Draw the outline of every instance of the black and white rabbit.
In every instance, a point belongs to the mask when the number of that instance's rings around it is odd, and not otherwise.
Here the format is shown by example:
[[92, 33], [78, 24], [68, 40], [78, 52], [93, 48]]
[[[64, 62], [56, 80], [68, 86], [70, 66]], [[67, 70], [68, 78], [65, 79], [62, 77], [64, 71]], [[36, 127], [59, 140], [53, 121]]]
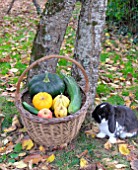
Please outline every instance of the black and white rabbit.
[[134, 112], [129, 108], [128, 107], [119, 105], [120, 106], [114, 106], [108, 103], [102, 103], [96, 107], [92, 114], [92, 116], [99, 125], [99, 129], [100, 131], [97, 135], [98, 138], [103, 138], [107, 136], [109, 137], [109, 141], [112, 143], [115, 143], [118, 138], [124, 139], [128, 137], [132, 137], [138, 134], [138, 120]]

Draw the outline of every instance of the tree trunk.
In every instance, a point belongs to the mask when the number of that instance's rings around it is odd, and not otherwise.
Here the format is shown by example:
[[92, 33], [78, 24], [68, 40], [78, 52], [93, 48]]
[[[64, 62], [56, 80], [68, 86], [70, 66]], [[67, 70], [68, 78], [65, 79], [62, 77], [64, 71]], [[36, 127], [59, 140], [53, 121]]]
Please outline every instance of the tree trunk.
[[[72, 14], [72, 12], [74, 8], [76, 0], [56, 0], [58, 1], [53, 0], [49, 0], [46, 4], [45, 9], [42, 15], [40, 22], [34, 42], [31, 56], [31, 60], [30, 63], [31, 63], [40, 58], [47, 55], [52, 54], [59, 54], [60, 48], [62, 44], [68, 23]], [[57, 59], [53, 60], [50, 60], [46, 62], [42, 63], [37, 67], [30, 70], [29, 75], [28, 73], [28, 78], [31, 78], [33, 75], [41, 73], [46, 71], [55, 72], [57, 64]]]
[[[77, 34], [77, 38], [75, 47], [75, 51], [74, 58], [82, 64], [85, 69], [87, 74], [89, 78], [90, 85], [91, 105], [89, 111], [87, 115], [89, 121], [92, 117], [92, 111], [94, 108], [94, 102], [96, 90], [96, 86], [98, 79], [98, 71], [99, 61], [101, 49], [101, 39], [104, 27], [105, 21], [105, 13], [107, 4], [107, 0], [84, 0], [86, 1], [82, 1], [82, 7], [79, 20]], [[77, 69], [75, 65], [73, 67], [73, 75], [78, 78], [78, 83], [83, 86], [84, 86], [85, 83], [81, 73], [80, 70]]]

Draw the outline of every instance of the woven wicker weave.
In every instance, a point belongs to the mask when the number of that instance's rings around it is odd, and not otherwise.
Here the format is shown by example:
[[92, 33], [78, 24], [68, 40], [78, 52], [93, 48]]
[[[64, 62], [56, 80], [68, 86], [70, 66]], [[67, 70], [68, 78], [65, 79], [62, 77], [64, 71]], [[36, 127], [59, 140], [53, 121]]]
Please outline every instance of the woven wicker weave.
[[[73, 59], [64, 56], [54, 55], [49, 55], [51, 56], [46, 56], [36, 61], [29, 66], [22, 74], [19, 78], [17, 85], [16, 93], [15, 98], [15, 104], [18, 109], [19, 110], [22, 121], [29, 135], [37, 144], [42, 145], [48, 147], [57, 147], [62, 144], [66, 143], [70, 143], [75, 137], [78, 133], [85, 118], [87, 111], [90, 102], [88, 101], [90, 100], [89, 95], [89, 85], [88, 78], [85, 71], [81, 65], [76, 61]], [[43, 119], [32, 114], [23, 108], [22, 103], [22, 101], [32, 102], [31, 101], [27, 88], [20, 93], [20, 85], [24, 77], [28, 71], [38, 64], [44, 61], [53, 58], [58, 58], [58, 59], [62, 58], [67, 60], [70, 61], [78, 66], [81, 70], [84, 76], [86, 84], [84, 89], [82, 92], [83, 99], [83, 103], [81, 109], [75, 113], [66, 117], [62, 118]]]

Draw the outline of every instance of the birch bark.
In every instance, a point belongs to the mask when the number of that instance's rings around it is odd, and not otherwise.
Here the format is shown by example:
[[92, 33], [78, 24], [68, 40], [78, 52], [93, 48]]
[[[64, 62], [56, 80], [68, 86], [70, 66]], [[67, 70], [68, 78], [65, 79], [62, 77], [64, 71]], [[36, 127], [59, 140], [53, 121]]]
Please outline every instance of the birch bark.
[[[76, 43], [75, 48], [74, 58], [82, 64], [86, 71], [89, 78], [90, 85], [91, 105], [90, 109], [87, 115], [87, 117], [89, 120], [92, 116], [92, 111], [94, 108], [94, 102], [96, 90], [96, 86], [98, 79], [98, 69], [100, 57], [101, 47], [101, 40], [103, 32], [105, 21], [105, 13], [107, 4], [107, 0], [83, 0], [82, 3], [82, 9], [81, 9], [79, 21], [78, 26]], [[73, 75], [78, 78], [78, 83], [83, 86], [85, 83], [82, 75], [75, 65], [73, 67]]]
[[[46, 4], [45, 9], [42, 15], [35, 39], [33, 45], [32, 53], [31, 55], [31, 59], [30, 63], [31, 63], [40, 58], [47, 55], [52, 54], [59, 54], [60, 48], [62, 44], [65, 32], [66, 32], [66, 28], [70, 19], [73, 10], [75, 5], [76, 0], [56, 0], [58, 1], [53, 0], [49, 0]], [[35, 68], [29, 71], [28, 78], [31, 78], [33, 75], [45, 72], [45, 70], [52, 72], [55, 72], [57, 63], [57, 59], [53, 59], [46, 62], [42, 63]]]

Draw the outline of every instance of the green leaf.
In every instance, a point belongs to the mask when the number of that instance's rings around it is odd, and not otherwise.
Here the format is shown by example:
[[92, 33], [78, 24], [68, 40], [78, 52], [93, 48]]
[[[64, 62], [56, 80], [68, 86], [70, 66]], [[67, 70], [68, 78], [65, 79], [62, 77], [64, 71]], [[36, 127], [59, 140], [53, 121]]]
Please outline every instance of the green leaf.
[[0, 163], [4, 162], [3, 161], [2, 157], [1, 159], [0, 157]]
[[17, 158], [19, 154], [17, 153], [12, 153], [8, 155], [12, 158]]
[[7, 158], [6, 154], [3, 154], [5, 155], [1, 155], [3, 156], [1, 157], [4, 162]]
[[15, 159], [8, 159], [9, 164], [10, 163], [14, 163], [15, 161]]
[[19, 144], [16, 144], [14, 148], [14, 152], [18, 152], [17, 153], [21, 152], [22, 148], [22, 147], [21, 143], [17, 143]]

